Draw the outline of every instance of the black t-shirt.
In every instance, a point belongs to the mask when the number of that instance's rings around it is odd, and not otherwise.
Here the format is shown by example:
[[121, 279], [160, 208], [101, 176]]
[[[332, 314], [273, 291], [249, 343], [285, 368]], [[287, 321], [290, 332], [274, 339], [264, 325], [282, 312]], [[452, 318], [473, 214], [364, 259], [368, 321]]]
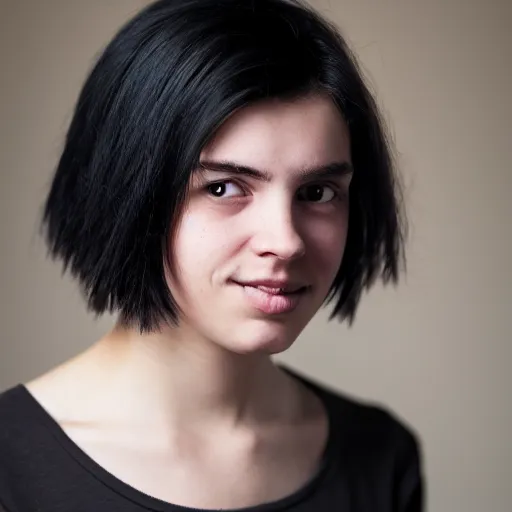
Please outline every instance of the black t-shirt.
[[[275, 502], [243, 509], [243, 512], [416, 512], [423, 511], [423, 482], [418, 441], [412, 431], [385, 409], [364, 404], [297, 376], [321, 398], [329, 414], [330, 433], [320, 470], [307, 485], [290, 496]], [[65, 433], [58, 424], [33, 397], [22, 384], [0, 393], [0, 508], [10, 512], [191, 512], [195, 509], [173, 505], [151, 497], [125, 484], [89, 458]]]

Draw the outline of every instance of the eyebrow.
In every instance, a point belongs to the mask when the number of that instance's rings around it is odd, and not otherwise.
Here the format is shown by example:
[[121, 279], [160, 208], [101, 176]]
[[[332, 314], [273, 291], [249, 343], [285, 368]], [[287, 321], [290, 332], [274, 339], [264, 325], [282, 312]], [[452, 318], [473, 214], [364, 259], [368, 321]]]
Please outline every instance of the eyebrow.
[[[216, 161], [206, 160], [199, 163], [199, 169], [216, 172], [220, 172], [245, 175], [261, 181], [268, 182], [272, 181], [272, 176], [268, 171], [262, 170], [228, 161]], [[331, 177], [338, 178], [353, 175], [353, 166], [347, 161], [341, 162], [333, 162], [323, 166], [304, 169], [299, 173], [302, 178], [309, 179], [307, 178], [319, 179]]]

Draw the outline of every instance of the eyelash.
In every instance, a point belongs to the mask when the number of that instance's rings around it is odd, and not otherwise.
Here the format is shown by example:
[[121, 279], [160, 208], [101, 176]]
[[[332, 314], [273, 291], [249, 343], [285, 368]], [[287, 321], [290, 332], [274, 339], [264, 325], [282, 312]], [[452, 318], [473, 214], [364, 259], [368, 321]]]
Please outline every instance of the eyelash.
[[[206, 184], [204, 188], [206, 192], [211, 194], [213, 198], [220, 200], [225, 199], [223, 198], [214, 196], [211, 192], [211, 188], [220, 185], [224, 185], [233, 184], [240, 188], [244, 193], [244, 194], [248, 195], [247, 190], [248, 188], [246, 184], [242, 183], [237, 180], [229, 179], [211, 182]], [[330, 183], [311, 183], [304, 186], [327, 186], [333, 191], [334, 195], [333, 199], [329, 202], [336, 200], [341, 201], [345, 199], [348, 194], [340, 190], [338, 186]], [[226, 198], [227, 199], [235, 200], [240, 198], [240, 196], [236, 196], [231, 198]], [[318, 204], [324, 204], [323, 202]]]

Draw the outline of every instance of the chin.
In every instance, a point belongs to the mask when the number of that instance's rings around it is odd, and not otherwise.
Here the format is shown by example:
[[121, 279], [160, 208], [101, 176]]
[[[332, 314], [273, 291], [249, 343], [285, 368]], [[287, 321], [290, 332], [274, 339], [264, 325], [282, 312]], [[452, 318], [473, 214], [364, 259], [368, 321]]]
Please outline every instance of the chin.
[[242, 355], [257, 354], [266, 354], [270, 355], [282, 353], [291, 347], [300, 333], [301, 332], [284, 324], [275, 324], [264, 321], [255, 321], [253, 325], [241, 327], [239, 331], [239, 336], [233, 337], [234, 331], [230, 333], [229, 340], [229, 350]]

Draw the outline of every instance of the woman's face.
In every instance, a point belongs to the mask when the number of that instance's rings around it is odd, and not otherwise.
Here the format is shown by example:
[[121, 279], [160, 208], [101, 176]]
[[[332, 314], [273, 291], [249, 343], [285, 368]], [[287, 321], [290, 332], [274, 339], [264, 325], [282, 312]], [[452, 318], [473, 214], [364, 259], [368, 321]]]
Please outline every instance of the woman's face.
[[172, 242], [173, 271], [169, 279], [169, 286], [182, 312], [180, 327], [237, 353], [278, 353], [289, 347], [323, 303], [341, 263], [345, 246], [348, 224], [348, 194], [351, 175], [349, 133], [343, 118], [329, 98], [321, 94], [290, 102], [270, 100], [240, 110], [225, 123], [201, 153], [201, 168], [192, 175], [189, 195]]

